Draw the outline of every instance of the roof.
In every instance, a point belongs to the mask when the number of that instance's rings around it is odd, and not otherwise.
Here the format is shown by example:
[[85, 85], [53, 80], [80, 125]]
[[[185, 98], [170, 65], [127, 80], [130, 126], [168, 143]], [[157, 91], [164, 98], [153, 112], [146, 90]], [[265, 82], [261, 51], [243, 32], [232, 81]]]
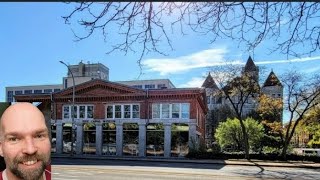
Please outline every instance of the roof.
[[208, 88], [219, 89], [211, 75], [210, 72], [209, 73], [201, 87]]
[[268, 86], [282, 86], [282, 85], [280, 81], [277, 77], [273, 71], [274, 70], [272, 70], [264, 83], [263, 87]]
[[249, 57], [244, 68], [245, 73], [246, 72], [253, 71], [257, 71], [257, 68], [252, 59], [250, 55]]

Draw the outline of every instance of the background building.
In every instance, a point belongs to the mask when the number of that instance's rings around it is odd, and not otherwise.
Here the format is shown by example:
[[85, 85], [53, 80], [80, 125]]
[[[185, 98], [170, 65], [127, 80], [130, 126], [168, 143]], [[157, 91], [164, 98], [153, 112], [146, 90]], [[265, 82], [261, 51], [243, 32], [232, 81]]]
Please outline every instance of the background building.
[[[206, 90], [207, 102], [209, 111], [208, 111], [206, 123], [206, 143], [207, 147], [210, 147], [212, 143], [214, 133], [220, 121], [225, 120], [228, 116], [232, 116], [233, 109], [230, 102], [226, 97], [223, 90], [219, 88], [209, 72], [202, 86]], [[283, 87], [280, 81], [272, 70], [269, 75], [261, 87], [258, 85], [261, 93], [265, 94], [273, 98], [283, 98]], [[241, 75], [245, 74], [253, 80], [258, 83], [259, 83], [259, 67], [255, 65], [255, 64], [250, 56], [242, 70]], [[244, 105], [242, 112], [245, 117], [256, 110], [258, 106], [258, 100], [259, 94], [249, 98]], [[282, 121], [282, 111], [279, 120]], [[237, 94], [235, 96], [231, 98], [237, 98]]]
[[[109, 68], [104, 65], [100, 63], [91, 63], [85, 64], [81, 61], [78, 65], [70, 65], [68, 66], [71, 71], [67, 70], [67, 76], [62, 78], [62, 84], [43, 85], [21, 86], [16, 86], [6, 87], [6, 102], [15, 102], [14, 96], [24, 94], [39, 94], [44, 93], [49, 94], [53, 92], [57, 92], [63, 89], [65, 89], [73, 86], [72, 74], [76, 85], [89, 81], [93, 79], [100, 79], [104, 80], [109, 81]], [[123, 84], [137, 88], [144, 89], [153, 89], [176, 88], [169, 79], [151, 79], [149, 80], [144, 80], [122, 81], [117, 81], [122, 84]]]

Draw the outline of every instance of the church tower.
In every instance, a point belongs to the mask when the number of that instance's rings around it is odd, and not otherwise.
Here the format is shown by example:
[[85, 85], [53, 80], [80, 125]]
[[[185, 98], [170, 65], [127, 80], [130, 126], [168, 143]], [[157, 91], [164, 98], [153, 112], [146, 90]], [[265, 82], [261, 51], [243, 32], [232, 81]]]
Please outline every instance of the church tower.
[[[272, 69], [269, 75], [265, 81], [261, 89], [261, 92], [266, 95], [273, 98], [278, 98], [282, 100], [283, 102], [283, 86], [278, 78], [273, 71]], [[284, 110], [281, 110], [281, 111], [278, 118], [275, 118], [282, 122], [282, 117], [283, 119], [282, 111]]]
[[243, 69], [242, 74], [245, 75], [243, 74], [247, 74], [251, 77], [257, 82], [258, 82], [259, 78], [259, 67], [255, 65], [251, 57], [250, 55], [246, 63], [244, 68]]

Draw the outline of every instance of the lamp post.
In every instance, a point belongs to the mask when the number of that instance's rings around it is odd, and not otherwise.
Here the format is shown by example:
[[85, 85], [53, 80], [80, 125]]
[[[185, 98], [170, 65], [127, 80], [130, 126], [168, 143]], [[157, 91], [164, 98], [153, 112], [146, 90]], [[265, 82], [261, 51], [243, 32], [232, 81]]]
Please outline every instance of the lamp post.
[[75, 95], [75, 83], [73, 74], [68, 65], [62, 61], [58, 61], [63, 64], [67, 67], [69, 72], [71, 73], [73, 81], [73, 88], [72, 103], [71, 115], [72, 121], [71, 137], [71, 151], [70, 153], [72, 157], [73, 155], [73, 150], [74, 136], [75, 132], [74, 134], [74, 111]]

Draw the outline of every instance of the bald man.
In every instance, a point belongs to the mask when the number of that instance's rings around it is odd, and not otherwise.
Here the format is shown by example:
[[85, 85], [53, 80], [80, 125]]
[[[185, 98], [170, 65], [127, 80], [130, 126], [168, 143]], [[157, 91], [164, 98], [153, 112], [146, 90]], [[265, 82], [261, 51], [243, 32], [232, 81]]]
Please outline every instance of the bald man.
[[46, 169], [50, 162], [51, 146], [49, 138], [48, 128], [46, 126], [45, 119], [41, 111], [36, 107], [30, 103], [16, 103], [16, 104], [9, 106], [2, 115], [0, 125], [0, 155], [3, 156], [6, 164], [6, 169], [1, 174], [0, 179], [9, 180], [46, 180], [51, 179], [51, 174]]

